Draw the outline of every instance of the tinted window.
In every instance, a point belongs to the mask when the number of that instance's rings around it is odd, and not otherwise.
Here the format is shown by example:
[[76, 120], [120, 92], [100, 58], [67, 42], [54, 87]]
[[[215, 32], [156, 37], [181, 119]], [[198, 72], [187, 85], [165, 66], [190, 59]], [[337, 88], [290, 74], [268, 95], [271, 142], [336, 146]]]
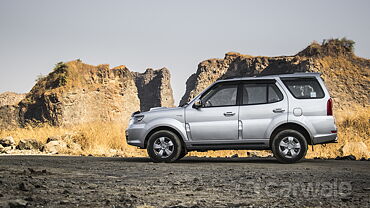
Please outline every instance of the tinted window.
[[283, 99], [283, 96], [281, 92], [277, 87], [275, 84], [270, 84], [269, 86], [268, 95], [268, 99], [269, 103], [277, 102]]
[[245, 84], [243, 88], [243, 104], [256, 104], [267, 103], [267, 85], [265, 84]]
[[202, 99], [202, 104], [203, 102], [205, 107], [224, 106], [236, 105], [237, 89], [237, 85], [231, 85], [229, 84], [225, 85], [219, 84], [214, 88], [207, 93], [206, 94]]
[[282, 79], [282, 80], [285, 85], [293, 95], [295, 98], [302, 99], [309, 99], [322, 98], [324, 97], [324, 93], [319, 83], [318, 82], [315, 78], [301, 78], [297, 79]]
[[244, 84], [243, 87], [243, 99], [242, 104], [264, 104], [268, 103], [277, 102], [283, 99], [283, 96], [279, 89], [277, 88], [275, 84]]

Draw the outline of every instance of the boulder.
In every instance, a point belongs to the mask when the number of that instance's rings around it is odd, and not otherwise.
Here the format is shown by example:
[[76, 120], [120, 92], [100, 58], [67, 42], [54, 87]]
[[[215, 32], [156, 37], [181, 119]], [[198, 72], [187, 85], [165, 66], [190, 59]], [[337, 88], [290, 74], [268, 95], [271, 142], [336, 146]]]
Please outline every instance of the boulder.
[[51, 136], [53, 137], [49, 137], [46, 142], [47, 143], [51, 142], [52, 141], [57, 141], [62, 139], [58, 136]]
[[82, 148], [80, 144], [76, 143], [71, 143], [66, 146], [68, 147], [70, 151], [77, 152], [78, 151], [82, 151]]
[[4, 148], [0, 143], [0, 153], [3, 153], [1, 152], [5, 149]]
[[74, 153], [82, 151], [82, 149], [81, 145], [75, 142], [74, 138], [75, 134], [67, 133], [61, 136], [52, 136], [47, 139], [46, 143], [42, 149], [42, 151], [44, 151], [50, 153]]
[[12, 153], [13, 149], [14, 151], [14, 146], [7, 146], [6, 148], [5, 146], [1, 152], [2, 153], [8, 154]]
[[40, 142], [35, 139], [21, 139], [18, 144], [17, 147], [17, 149], [22, 150], [39, 150], [43, 147], [42, 146], [41, 142]]
[[44, 147], [42, 149], [44, 152], [51, 153], [55, 154], [67, 151], [68, 150], [67, 143], [63, 141], [57, 140], [55, 141], [51, 141], [44, 145]]
[[13, 137], [9, 136], [8, 137], [2, 138], [0, 140], [0, 144], [4, 147], [13, 146], [15, 145], [15, 141], [14, 141]]

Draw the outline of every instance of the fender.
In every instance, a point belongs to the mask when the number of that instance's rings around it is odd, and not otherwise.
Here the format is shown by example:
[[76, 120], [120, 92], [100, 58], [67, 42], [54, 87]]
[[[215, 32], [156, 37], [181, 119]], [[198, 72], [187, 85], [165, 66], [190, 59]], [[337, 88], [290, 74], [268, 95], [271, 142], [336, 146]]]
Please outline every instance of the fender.
[[292, 125], [296, 125], [304, 129], [308, 134], [307, 136], [309, 137], [310, 141], [307, 141], [307, 142], [312, 144], [313, 140], [313, 136], [311, 132], [307, 129], [310, 129], [305, 125], [302, 123], [298, 121], [292, 120], [294, 121], [286, 122], [288, 123], [283, 123], [278, 126], [276, 126], [270, 134], [269, 136], [270, 140], [270, 144], [273, 138], [272, 137], [275, 132], [275, 130], [276, 130], [282, 126], [291, 124]]
[[[315, 137], [314, 136], [316, 133], [315, 129], [307, 119], [303, 116], [299, 117], [294, 117], [296, 118], [300, 118], [298, 119], [289, 119], [288, 122], [289, 123], [293, 123], [301, 126], [307, 131], [309, 135], [311, 140]], [[289, 115], [289, 118], [291, 118], [292, 116], [293, 115]], [[300, 121], [303, 120], [305, 121]], [[313, 131], [315, 132], [312, 132]]]
[[276, 129], [283, 125], [284, 124], [288, 123], [287, 122], [286, 116], [285, 115], [285, 119], [279, 119], [278, 121], [276, 120], [272, 121], [270, 126], [268, 128], [265, 133], [265, 137], [266, 139], [270, 139], [272, 134], [275, 130]]
[[157, 128], [164, 127], [170, 128], [175, 130], [181, 136], [180, 140], [181, 138], [184, 142], [188, 140], [186, 133], [184, 124], [177, 120], [172, 118], [159, 118], [157, 119], [151, 120], [150, 122], [146, 123], [146, 127], [148, 133], [145, 136], [146, 139], [152, 132], [154, 130]]

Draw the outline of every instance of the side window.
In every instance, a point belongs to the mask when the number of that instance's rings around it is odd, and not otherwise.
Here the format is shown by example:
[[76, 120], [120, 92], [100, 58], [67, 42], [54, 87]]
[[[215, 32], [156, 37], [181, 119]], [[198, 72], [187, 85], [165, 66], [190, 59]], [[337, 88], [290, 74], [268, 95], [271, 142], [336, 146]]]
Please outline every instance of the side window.
[[271, 103], [281, 101], [283, 98], [283, 96], [281, 92], [277, 87], [275, 84], [269, 84], [268, 97], [268, 102]]
[[284, 98], [282, 94], [275, 84], [244, 84], [243, 87], [242, 105], [263, 104], [272, 103], [280, 101]]
[[300, 99], [313, 99], [322, 98], [324, 97], [324, 93], [320, 85], [316, 79], [314, 78], [301, 78], [289, 79], [285, 78], [287, 79], [282, 79], [282, 80], [285, 85], [293, 95], [295, 98]]
[[205, 94], [201, 100], [204, 105], [204, 107], [212, 107], [227, 106], [236, 105], [237, 91], [237, 85], [233, 84], [220, 84], [215, 87], [216, 88], [211, 89], [208, 93]]
[[243, 91], [243, 104], [260, 104], [267, 103], [267, 85], [265, 84], [244, 84]]

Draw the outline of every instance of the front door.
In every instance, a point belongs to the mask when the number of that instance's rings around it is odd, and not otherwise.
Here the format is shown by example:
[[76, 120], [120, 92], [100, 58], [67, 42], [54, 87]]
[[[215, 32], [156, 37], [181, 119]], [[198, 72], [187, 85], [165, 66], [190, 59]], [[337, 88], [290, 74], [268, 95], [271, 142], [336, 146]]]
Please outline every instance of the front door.
[[238, 84], [221, 83], [217, 84], [208, 91], [204, 93], [200, 99], [202, 103], [201, 107], [196, 109], [189, 105], [186, 110], [186, 124], [190, 134], [191, 141], [205, 141], [209, 142], [213, 140], [218, 141], [227, 140], [225, 141], [238, 140], [238, 112], [239, 108], [237, 105], [237, 98]]

